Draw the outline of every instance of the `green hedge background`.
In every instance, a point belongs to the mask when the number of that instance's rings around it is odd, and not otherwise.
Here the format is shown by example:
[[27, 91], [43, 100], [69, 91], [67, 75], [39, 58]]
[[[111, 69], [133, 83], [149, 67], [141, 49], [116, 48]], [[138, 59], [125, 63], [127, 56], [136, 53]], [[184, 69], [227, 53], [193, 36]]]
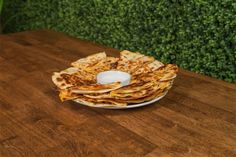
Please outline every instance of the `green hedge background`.
[[98, 43], [120, 49], [127, 49], [153, 55], [158, 59], [167, 63], [175, 63], [183, 68], [227, 81], [236, 83], [236, 0], [6, 0], [3, 13], [3, 22], [6, 22], [4, 32], [14, 32], [42, 28], [49, 28], [57, 31], [61, 31], [73, 36], [94, 41]]

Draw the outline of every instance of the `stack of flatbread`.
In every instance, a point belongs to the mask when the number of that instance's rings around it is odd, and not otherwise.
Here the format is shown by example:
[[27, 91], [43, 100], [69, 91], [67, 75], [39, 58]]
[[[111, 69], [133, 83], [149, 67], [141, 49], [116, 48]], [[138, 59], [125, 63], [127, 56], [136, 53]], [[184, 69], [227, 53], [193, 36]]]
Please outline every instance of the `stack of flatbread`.
[[[140, 103], [152, 100], [165, 95], [172, 85], [173, 81], [177, 74], [178, 68], [176, 65], [170, 64], [164, 64], [156, 60], [152, 57], [143, 55], [144, 54], [130, 52], [126, 50], [120, 52], [120, 58], [108, 57], [105, 52], [98, 53], [78, 60], [70, 64], [73, 66], [60, 72], [53, 72], [52, 80], [57, 87], [60, 93], [59, 96], [62, 101], [71, 100], [90, 106], [103, 107], [111, 107], [115, 106], [122, 107], [133, 104]], [[96, 77], [98, 73], [109, 70], [114, 70], [126, 72], [131, 75], [131, 80], [129, 85], [122, 87], [121, 83], [117, 82], [109, 84], [98, 84], [96, 81]]]

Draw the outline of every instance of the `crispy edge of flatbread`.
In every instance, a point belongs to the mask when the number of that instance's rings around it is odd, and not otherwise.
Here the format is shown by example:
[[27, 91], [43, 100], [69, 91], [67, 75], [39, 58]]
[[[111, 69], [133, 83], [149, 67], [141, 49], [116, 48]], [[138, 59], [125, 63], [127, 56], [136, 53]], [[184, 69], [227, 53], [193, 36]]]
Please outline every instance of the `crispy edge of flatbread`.
[[158, 69], [163, 66], [165, 65], [161, 62], [157, 60], [156, 60], [146, 65], [152, 70], [150, 71], [154, 71]]
[[139, 99], [151, 95], [157, 91], [160, 90], [167, 88], [171, 85], [170, 82], [159, 82], [154, 85], [145, 89], [141, 90], [137, 92], [129, 93], [113, 93], [116, 91], [112, 91], [108, 93], [96, 94], [98, 95], [85, 94], [84, 96], [89, 98], [96, 99], [115, 99], [117, 101], [122, 100], [123, 103], [126, 100], [130, 100]]
[[[114, 98], [111, 93], [112, 92], [116, 94], [121, 94], [124, 92], [120, 92], [116, 90], [121, 90], [122, 88], [126, 88], [129, 86], [125, 86], [115, 90], [113, 90], [110, 92], [102, 93], [98, 93], [84, 94], [85, 97], [96, 99], [100, 99], [103, 98], [101, 99], [108, 98]], [[137, 89], [135, 89], [139, 87], [135, 87], [134, 86], [135, 90], [131, 91], [130, 89], [124, 91], [126, 92], [123, 93], [133, 93], [142, 90], [141, 89], [144, 90], [151, 87], [154, 83], [155, 82], [145, 82], [142, 87], [140, 87], [140, 90]], [[132, 83], [131, 85], [133, 85]]]
[[[109, 92], [111, 91], [122, 87], [122, 84], [119, 82], [115, 82], [115, 83], [103, 85], [94, 84], [94, 86], [92, 85], [81, 86], [75, 87], [76, 86], [69, 88], [69, 89], [71, 93], [83, 94], [94, 93], [104, 93]], [[67, 88], [66, 90], [68, 90]]]
[[84, 58], [81, 58], [71, 63], [72, 66], [80, 68], [84, 68], [92, 64], [96, 64], [97, 63], [101, 60], [105, 59], [107, 55], [106, 54], [105, 52], [101, 52], [99, 53], [93, 54], [88, 56]]
[[118, 107], [122, 107], [127, 106], [127, 103], [123, 102], [119, 102], [111, 100], [99, 99], [93, 99], [96, 101], [92, 101], [92, 99], [86, 100], [86, 98], [77, 98], [79, 99], [74, 99], [74, 101], [88, 106], [97, 107], [114, 107], [114, 106]]
[[163, 96], [167, 94], [171, 87], [172, 87], [173, 83], [174, 80], [170, 80], [166, 82], [169, 82], [168, 86], [164, 87], [165, 88], [160, 89], [155, 92], [154, 93], [142, 98], [131, 100], [118, 100], [121, 102], [125, 101], [126, 103], [131, 104], [136, 103], [140, 103], [153, 100], [154, 99], [156, 99]]
[[177, 76], [178, 70], [178, 66], [174, 64], [167, 64], [163, 66], [153, 72], [154, 75], [156, 75], [156, 80], [161, 81], [167, 81], [172, 80]]
[[163, 96], [167, 94], [168, 90], [159, 90], [157, 91], [151, 95], [150, 95], [146, 97], [134, 100], [128, 100], [126, 101], [128, 104], [139, 103], [150, 101], [154, 99], [156, 99]]
[[120, 52], [120, 60], [118, 61], [118, 65], [117, 67], [118, 69], [123, 71], [128, 72], [133, 75], [133, 76], [138, 75], [142, 73], [146, 73], [154, 71], [163, 66], [165, 65], [161, 62], [157, 60], [154, 59], [156, 58], [149, 56], [147, 56], [138, 52], [131, 52], [127, 50], [125, 50]]
[[95, 74], [93, 73], [98, 74], [100, 72], [109, 70], [114, 69], [115, 69], [118, 63], [119, 58], [113, 57], [106, 57], [106, 58], [99, 61], [95, 64], [92, 66], [85, 67], [84, 71], [85, 70], [86, 71]]
[[72, 74], [78, 72], [79, 69], [75, 67], [71, 67], [69, 68], [68, 68], [60, 72], [54, 72], [52, 76], [52, 82], [60, 89], [64, 89], [74, 86], [71, 84], [66, 83], [66, 82], [61, 76], [61, 74]]
[[86, 97], [82, 94], [69, 93], [66, 89], [65, 91], [60, 91], [59, 97], [62, 102], [68, 100], [72, 100], [78, 102], [83, 102], [87, 105], [92, 106], [96, 105], [97, 106], [125, 106], [128, 104], [125, 102], [120, 102], [110, 99], [97, 99]]
[[124, 93], [131, 93], [143, 90], [152, 87], [150, 86], [154, 86], [155, 83], [151, 81], [149, 82], [141, 82], [136, 84], [132, 84], [127, 86], [122, 87], [116, 90], [112, 91], [114, 93], [112, 94], [117, 93], [121, 94]]
[[130, 61], [140, 61], [144, 63], [151, 62], [152, 62], [156, 59], [153, 57], [142, 54], [138, 52], [133, 52], [126, 50], [124, 50], [120, 52], [120, 58], [121, 60]]
[[137, 99], [145, 97], [154, 93], [158, 90], [161, 90], [166, 88], [170, 86], [171, 85], [169, 81], [165, 81], [167, 82], [156, 82], [156, 86], [155, 84], [154, 86], [144, 90], [140, 91], [141, 92], [129, 93], [121, 94], [117, 93], [113, 93], [113, 91], [111, 92], [111, 96], [116, 99], [125, 100], [130, 100]]

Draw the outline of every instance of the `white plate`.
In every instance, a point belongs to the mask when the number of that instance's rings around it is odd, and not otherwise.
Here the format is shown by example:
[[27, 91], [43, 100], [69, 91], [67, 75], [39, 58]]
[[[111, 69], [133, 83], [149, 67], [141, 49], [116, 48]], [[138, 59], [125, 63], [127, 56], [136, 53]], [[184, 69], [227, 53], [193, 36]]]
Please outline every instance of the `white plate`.
[[90, 105], [84, 104], [80, 102], [77, 102], [75, 99], [74, 101], [80, 104], [87, 106], [99, 108], [110, 109], [124, 109], [135, 108], [144, 106], [149, 105], [160, 100], [161, 99], [166, 95], [168, 91], [164, 94], [165, 95], [156, 98], [150, 101], [145, 102], [136, 104], [132, 104], [125, 106], [119, 106], [121, 107], [117, 106], [104, 106], [100, 105], [102, 106], [96, 105]]

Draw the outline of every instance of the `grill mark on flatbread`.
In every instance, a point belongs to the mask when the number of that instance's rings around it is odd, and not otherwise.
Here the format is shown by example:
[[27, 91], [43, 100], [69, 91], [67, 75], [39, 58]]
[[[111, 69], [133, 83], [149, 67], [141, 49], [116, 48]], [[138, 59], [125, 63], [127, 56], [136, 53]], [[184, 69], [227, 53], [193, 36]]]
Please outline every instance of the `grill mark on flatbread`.
[[59, 82], [63, 81], [63, 79], [61, 78], [57, 78], [55, 79]]
[[118, 62], [113, 62], [115, 63], [111, 63], [111, 69], [116, 69], [118, 64]]
[[61, 74], [61, 76], [65, 81], [67, 84], [72, 84], [73, 86], [78, 85], [76, 86], [80, 85], [84, 85], [85, 83], [81, 81], [82, 80], [78, 77], [74, 75], [66, 74]]

